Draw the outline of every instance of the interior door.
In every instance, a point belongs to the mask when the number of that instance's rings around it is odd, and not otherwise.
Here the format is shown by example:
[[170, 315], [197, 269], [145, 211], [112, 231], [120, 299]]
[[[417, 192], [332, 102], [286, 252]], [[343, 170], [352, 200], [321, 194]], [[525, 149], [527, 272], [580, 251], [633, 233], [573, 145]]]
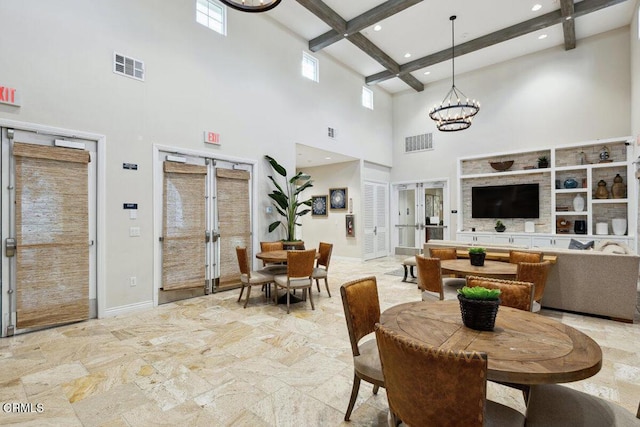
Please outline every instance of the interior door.
[[96, 269], [95, 232], [96, 168], [90, 163], [96, 160], [96, 142], [10, 129], [2, 129], [3, 160], [2, 185], [3, 190], [2, 223], [5, 249], [3, 260], [3, 295], [9, 295], [8, 305], [3, 303], [3, 319], [7, 323], [2, 332], [8, 334], [83, 320], [96, 316]]
[[388, 255], [388, 242], [389, 238], [388, 231], [388, 184], [368, 181], [364, 183], [364, 245], [363, 258], [366, 260], [386, 256]]

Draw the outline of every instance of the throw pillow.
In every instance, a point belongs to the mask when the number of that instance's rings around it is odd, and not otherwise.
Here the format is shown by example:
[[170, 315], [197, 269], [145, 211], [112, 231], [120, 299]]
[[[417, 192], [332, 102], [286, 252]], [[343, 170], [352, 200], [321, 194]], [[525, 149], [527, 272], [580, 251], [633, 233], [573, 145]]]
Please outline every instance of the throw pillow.
[[589, 241], [584, 243], [574, 239], [571, 239], [570, 243], [568, 248], [571, 249], [584, 250], [593, 249], [594, 247], [594, 241]]

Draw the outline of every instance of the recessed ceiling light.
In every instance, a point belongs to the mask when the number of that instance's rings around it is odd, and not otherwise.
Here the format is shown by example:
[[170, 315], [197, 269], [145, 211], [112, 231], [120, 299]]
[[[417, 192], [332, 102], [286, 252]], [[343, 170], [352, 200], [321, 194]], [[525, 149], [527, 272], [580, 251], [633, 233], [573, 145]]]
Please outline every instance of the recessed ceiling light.
[[532, 8], [531, 10], [535, 12], [536, 11], [540, 10], [543, 7], [539, 4], [535, 4]]
[[325, 160], [329, 160], [332, 158], [330, 157], [325, 157]]
[[430, 73], [430, 71], [426, 71], [425, 70], [424, 75], [429, 75]]
[[567, 21], [572, 19], [572, 16], [568, 16], [564, 19], [566, 20], [567, 20]]
[[373, 29], [375, 30], [373, 31], [380, 31], [382, 29], [381, 25], [377, 24], [379, 25], [375, 25]]
[[539, 36], [538, 39], [541, 40], [547, 38], [547, 34], [543, 34]]
[[411, 54], [409, 53], [405, 53], [404, 57], [407, 58], [411, 57]]

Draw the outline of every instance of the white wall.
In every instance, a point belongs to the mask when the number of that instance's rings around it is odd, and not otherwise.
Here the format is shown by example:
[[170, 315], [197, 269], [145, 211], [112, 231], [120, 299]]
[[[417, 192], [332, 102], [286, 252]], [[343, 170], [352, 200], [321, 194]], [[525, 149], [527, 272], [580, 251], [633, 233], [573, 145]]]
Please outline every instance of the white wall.
[[[376, 108], [373, 112], [360, 106], [363, 77], [320, 54], [320, 84], [300, 77], [300, 57], [308, 42], [294, 36], [266, 16], [229, 11], [228, 37], [223, 37], [195, 22], [195, 0], [134, 0], [55, 0], [35, 2], [4, 0], [0, 3], [0, 15], [3, 19], [0, 41], [0, 84], [18, 88], [22, 93], [22, 108], [0, 105], [0, 118], [103, 134], [107, 137], [106, 216], [107, 242], [99, 242], [106, 251], [106, 309], [152, 300], [153, 247], [152, 144], [172, 146], [258, 161], [258, 239], [274, 238], [266, 232], [270, 219], [266, 214], [269, 166], [262, 157], [269, 153], [288, 169], [295, 170], [295, 143], [302, 143], [383, 164], [391, 162], [391, 95], [373, 86]], [[145, 61], [146, 82], [120, 77], [112, 72], [113, 51]], [[141, 238], [128, 238], [130, 221], [122, 208], [122, 202], [137, 202]], [[202, 132], [206, 130], [221, 133], [222, 147], [213, 147], [202, 143]], [[326, 139], [326, 126], [338, 129], [338, 143]], [[122, 171], [122, 162], [138, 163], [138, 172]], [[136, 276], [139, 284], [134, 289], [128, 286], [128, 277]]]
[[[422, 93], [403, 93], [394, 97], [393, 182], [449, 176], [452, 187], [452, 209], [457, 209], [456, 158], [483, 153], [501, 152], [536, 147], [546, 147], [596, 139], [630, 135], [631, 83], [629, 49], [629, 28], [627, 27], [578, 41], [576, 49], [567, 51], [560, 47], [525, 56], [473, 72], [456, 76], [456, 86], [463, 90], [467, 96], [481, 100], [481, 109], [470, 128], [459, 132], [445, 133], [437, 131], [427, 112], [434, 104], [439, 103], [450, 87], [451, 80], [441, 81], [427, 86]], [[435, 150], [409, 154], [404, 153], [404, 137], [433, 131]], [[452, 229], [456, 229], [455, 215], [452, 215]]]
[[[636, 144], [635, 148], [636, 156], [640, 155], [640, 24], [639, 20], [640, 8], [640, 0], [637, 0], [636, 7], [630, 28], [630, 46], [631, 68], [631, 90], [632, 98], [630, 112], [631, 110], [631, 135], [635, 136], [636, 140]], [[637, 233], [640, 235], [640, 210], [639, 212]], [[636, 170], [640, 171], [640, 164], [636, 164]], [[640, 186], [638, 186], [638, 193], [640, 190]], [[640, 200], [640, 194], [639, 192], [638, 197]]]

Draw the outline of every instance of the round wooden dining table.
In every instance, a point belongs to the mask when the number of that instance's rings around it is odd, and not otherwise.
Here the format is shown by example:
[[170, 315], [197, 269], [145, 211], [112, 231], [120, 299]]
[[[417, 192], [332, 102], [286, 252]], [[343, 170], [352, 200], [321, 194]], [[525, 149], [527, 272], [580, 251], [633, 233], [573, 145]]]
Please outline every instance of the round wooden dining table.
[[595, 375], [602, 367], [602, 352], [600, 346], [590, 337], [576, 329], [550, 318], [531, 312], [500, 306], [493, 331], [476, 331], [463, 325], [458, 301], [445, 300], [441, 301], [422, 301], [401, 304], [390, 308], [382, 313], [380, 323], [402, 335], [436, 348], [486, 352], [488, 360], [487, 379], [494, 381], [527, 385], [578, 381]]
[[441, 260], [441, 270], [443, 274], [455, 274], [456, 276], [463, 277], [470, 275], [503, 279], [513, 279], [516, 277], [517, 269], [517, 264], [498, 261], [485, 260], [483, 266], [475, 266], [471, 264], [469, 259], [452, 259], [450, 260]]

